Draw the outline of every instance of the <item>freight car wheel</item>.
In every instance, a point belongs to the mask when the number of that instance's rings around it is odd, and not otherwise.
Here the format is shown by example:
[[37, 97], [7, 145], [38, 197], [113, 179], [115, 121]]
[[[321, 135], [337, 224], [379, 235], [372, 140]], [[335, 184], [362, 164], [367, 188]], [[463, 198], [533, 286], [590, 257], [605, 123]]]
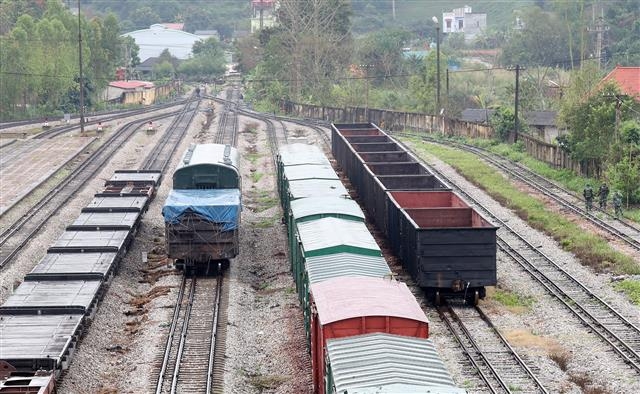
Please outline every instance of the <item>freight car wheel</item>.
[[465, 300], [466, 304], [474, 306], [477, 306], [479, 301], [480, 295], [478, 290], [475, 290], [471, 295], [467, 295]]
[[439, 291], [436, 291], [434, 297], [434, 304], [437, 306], [441, 305], [441, 295]]

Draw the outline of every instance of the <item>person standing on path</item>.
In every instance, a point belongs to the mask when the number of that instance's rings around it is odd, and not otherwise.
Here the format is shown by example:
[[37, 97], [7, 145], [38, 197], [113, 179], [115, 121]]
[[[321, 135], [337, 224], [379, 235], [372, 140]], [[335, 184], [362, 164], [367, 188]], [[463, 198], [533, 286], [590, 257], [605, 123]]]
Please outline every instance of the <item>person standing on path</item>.
[[609, 189], [606, 183], [602, 183], [598, 190], [599, 202], [600, 209], [606, 210], [607, 205], [607, 201], [609, 193]]
[[594, 195], [593, 189], [592, 189], [590, 184], [587, 184], [584, 189], [583, 192], [583, 197], [585, 198], [586, 206], [586, 212], [590, 212], [592, 208], [593, 199]]
[[616, 218], [618, 219], [622, 217], [622, 195], [620, 192], [616, 190], [613, 195], [612, 200], [614, 207], [614, 213]]

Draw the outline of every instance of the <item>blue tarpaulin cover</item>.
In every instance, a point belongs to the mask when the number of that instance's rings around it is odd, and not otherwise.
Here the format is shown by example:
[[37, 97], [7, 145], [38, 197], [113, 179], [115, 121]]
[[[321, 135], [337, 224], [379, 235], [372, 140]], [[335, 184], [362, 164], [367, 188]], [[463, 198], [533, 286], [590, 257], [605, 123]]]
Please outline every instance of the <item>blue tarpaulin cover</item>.
[[239, 189], [219, 189], [187, 190], [179, 190], [173, 189], [170, 193], [162, 210], [162, 213], [166, 223], [175, 224], [179, 223], [182, 215], [189, 213], [194, 213], [204, 218], [204, 219], [218, 224], [223, 223], [222, 231], [226, 231], [235, 230], [238, 226], [240, 211], [241, 208], [240, 203], [241, 198]]

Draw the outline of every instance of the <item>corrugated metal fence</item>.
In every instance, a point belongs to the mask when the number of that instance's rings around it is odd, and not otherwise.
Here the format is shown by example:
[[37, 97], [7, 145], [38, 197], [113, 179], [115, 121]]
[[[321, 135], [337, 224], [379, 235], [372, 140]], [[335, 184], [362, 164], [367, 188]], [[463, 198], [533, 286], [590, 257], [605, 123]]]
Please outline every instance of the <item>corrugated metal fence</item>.
[[[401, 131], [407, 129], [429, 133], [438, 130], [445, 130], [446, 135], [474, 138], [481, 138], [488, 139], [493, 138], [494, 132], [491, 126], [430, 115], [418, 113], [393, 111], [376, 109], [367, 109], [359, 107], [350, 107], [338, 108], [296, 103], [289, 101], [283, 101], [281, 107], [285, 113], [302, 118], [320, 119], [332, 122], [347, 123], [373, 122], [383, 129], [393, 131]], [[557, 168], [566, 168], [580, 174], [585, 169], [585, 174], [596, 175], [598, 170], [595, 163], [581, 163], [571, 159], [569, 155], [558, 146], [521, 133], [517, 136], [523, 143], [528, 154], [536, 159], [547, 163]]]

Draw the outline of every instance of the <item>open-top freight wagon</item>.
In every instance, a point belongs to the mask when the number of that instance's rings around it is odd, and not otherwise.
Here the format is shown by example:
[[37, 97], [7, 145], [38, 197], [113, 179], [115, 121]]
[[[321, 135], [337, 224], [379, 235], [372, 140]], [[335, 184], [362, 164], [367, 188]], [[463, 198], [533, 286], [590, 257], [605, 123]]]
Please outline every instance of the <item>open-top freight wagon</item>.
[[437, 302], [443, 294], [462, 296], [470, 303], [475, 303], [486, 294], [486, 286], [496, 286], [496, 228], [469, 206], [410, 152], [386, 133], [373, 124], [332, 124], [332, 150], [338, 164], [352, 183], [360, 200], [378, 228], [387, 238], [394, 252], [419, 286], [423, 287]]

